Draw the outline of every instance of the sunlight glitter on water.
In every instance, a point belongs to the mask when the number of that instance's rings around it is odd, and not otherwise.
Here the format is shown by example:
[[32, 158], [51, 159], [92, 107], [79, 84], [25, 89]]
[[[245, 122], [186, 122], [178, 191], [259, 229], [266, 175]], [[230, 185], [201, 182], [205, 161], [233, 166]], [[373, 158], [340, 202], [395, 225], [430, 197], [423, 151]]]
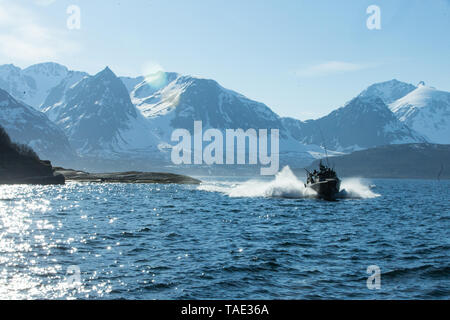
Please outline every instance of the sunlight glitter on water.
[[[88, 297], [93, 294], [98, 297], [111, 290], [107, 283], [99, 283], [93, 288], [88, 288], [84, 286], [75, 286], [67, 281], [68, 276], [64, 267], [51, 257], [56, 252], [65, 247], [68, 255], [76, 252], [78, 248], [68, 246], [75, 240], [72, 236], [66, 239], [54, 238], [56, 232], [63, 227], [62, 219], [55, 219], [55, 214], [51, 205], [52, 200], [47, 198], [49, 192], [54, 191], [54, 187], [19, 185], [12, 186], [0, 186], [0, 299], [62, 298], [70, 299], [73, 295]], [[67, 189], [74, 187], [67, 185], [60, 189], [61, 193], [53, 199], [64, 200]], [[59, 209], [61, 212], [79, 207], [73, 204], [69, 204]]]
[[[69, 183], [63, 186], [16, 186], [0, 187], [0, 299], [100, 299], [105, 298], [120, 299], [281, 298], [375, 298], [448, 297], [448, 247], [445, 242], [450, 220], [447, 203], [449, 182], [376, 180], [376, 192], [382, 195], [374, 198], [366, 196], [331, 203], [303, 197], [290, 197], [301, 182], [287, 170], [276, 178], [257, 181], [259, 186], [247, 184], [244, 177], [212, 177], [200, 187], [187, 185], [81, 184]], [[366, 267], [374, 263], [386, 271], [382, 290], [376, 293], [366, 290]], [[374, 191], [363, 183], [348, 181], [360, 191]], [[243, 197], [230, 196], [233, 190], [248, 194]], [[417, 272], [420, 278], [420, 289], [417, 289]]]

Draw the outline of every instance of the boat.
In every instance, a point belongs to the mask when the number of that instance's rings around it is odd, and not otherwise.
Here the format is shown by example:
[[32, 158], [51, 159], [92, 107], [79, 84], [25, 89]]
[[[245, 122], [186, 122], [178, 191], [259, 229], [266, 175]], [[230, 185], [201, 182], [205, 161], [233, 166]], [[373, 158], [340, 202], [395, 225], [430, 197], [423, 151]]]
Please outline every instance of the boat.
[[305, 187], [313, 190], [317, 193], [320, 198], [327, 200], [335, 200], [338, 193], [339, 193], [341, 181], [336, 174], [335, 170], [325, 165], [320, 160], [319, 167], [319, 171], [315, 170], [311, 172], [305, 169], [307, 172], [307, 181]]

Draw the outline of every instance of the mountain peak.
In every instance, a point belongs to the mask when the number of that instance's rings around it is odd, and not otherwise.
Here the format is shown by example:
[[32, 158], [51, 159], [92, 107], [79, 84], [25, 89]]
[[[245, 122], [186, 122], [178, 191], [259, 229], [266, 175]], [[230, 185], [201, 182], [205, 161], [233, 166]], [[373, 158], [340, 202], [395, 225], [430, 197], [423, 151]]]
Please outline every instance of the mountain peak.
[[118, 79], [115, 73], [107, 66], [103, 69], [103, 70], [97, 73], [94, 77], [94, 78], [101, 79]]
[[380, 98], [385, 102], [383, 103], [389, 104], [403, 97], [417, 88], [417, 87], [413, 85], [408, 83], [402, 82], [396, 79], [394, 79], [387, 81], [373, 84], [366, 89], [362, 92], [361, 92], [360, 96], [375, 96]]
[[417, 87], [421, 87], [425, 86], [425, 82], [424, 81], [420, 81], [417, 85]]
[[404, 82], [397, 80], [399, 79], [394, 78], [393, 79], [385, 81], [378, 83], [373, 84], [376, 85], [397, 85], [402, 83]]
[[450, 93], [445, 91], [438, 90], [427, 85], [422, 81], [418, 84], [418, 88], [407, 95], [389, 105], [390, 108], [397, 118], [411, 128], [425, 135], [431, 142], [436, 143], [448, 144], [450, 135]]
[[351, 100], [342, 107], [319, 119], [299, 123], [296, 127], [290, 126], [294, 130], [290, 131], [301, 141], [307, 144], [326, 145], [328, 149], [341, 152], [345, 152], [377, 146], [395, 143], [414, 142], [422, 142], [423, 138], [402, 124], [389, 109], [381, 97], [375, 95], [359, 95]]
[[79, 76], [74, 78], [75, 83], [71, 85], [64, 85], [53, 88], [49, 95], [56, 98], [50, 100], [50, 104], [44, 107], [45, 113], [66, 132], [70, 142], [80, 153], [85, 154], [108, 152], [126, 150], [128, 141], [133, 147], [140, 144], [130, 142], [140, 138], [146, 143], [145, 136], [147, 132], [147, 126], [140, 117], [138, 111], [132, 103], [127, 89], [123, 83], [108, 66], [107, 67], [93, 76], [84, 76], [80, 81]]
[[22, 69], [11, 64], [0, 66], [0, 87], [8, 92], [15, 98], [37, 109], [38, 109], [45, 99], [49, 90], [57, 85], [66, 77], [69, 72], [65, 66], [55, 63], [48, 62], [32, 65], [22, 70]]
[[13, 64], [6, 64], [4, 65], [0, 65], [0, 72], [15, 72], [17, 73], [21, 71], [21, 68], [18, 67]]
[[0, 89], [0, 125], [5, 129], [12, 140], [31, 147], [43, 158], [55, 160], [71, 159], [75, 155], [64, 133], [42, 113], [23, 103], [15, 99], [4, 90]]
[[41, 63], [32, 65], [23, 70], [25, 73], [42, 74], [53, 75], [57, 76], [60, 75], [64, 75], [68, 73], [68, 68], [60, 64], [52, 62], [44, 62], [46, 63]]

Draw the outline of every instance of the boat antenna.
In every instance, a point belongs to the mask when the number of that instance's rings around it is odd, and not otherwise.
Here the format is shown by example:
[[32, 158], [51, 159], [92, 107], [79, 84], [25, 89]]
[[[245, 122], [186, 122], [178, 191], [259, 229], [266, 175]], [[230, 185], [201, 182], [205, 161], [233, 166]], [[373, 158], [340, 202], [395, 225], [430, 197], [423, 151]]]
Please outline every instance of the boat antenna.
[[328, 154], [325, 142], [324, 136], [322, 131], [318, 123], [317, 126], [319, 130], [321, 137], [322, 141], [322, 145], [323, 145], [325, 151], [326, 157], [327, 166], [330, 167], [329, 162]]

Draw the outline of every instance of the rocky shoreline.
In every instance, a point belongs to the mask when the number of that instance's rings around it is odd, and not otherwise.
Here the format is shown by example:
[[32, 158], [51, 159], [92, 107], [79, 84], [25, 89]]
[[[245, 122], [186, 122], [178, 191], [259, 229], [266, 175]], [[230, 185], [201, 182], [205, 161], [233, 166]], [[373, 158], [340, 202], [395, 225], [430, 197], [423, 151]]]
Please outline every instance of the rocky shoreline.
[[127, 172], [103, 173], [91, 173], [70, 169], [55, 167], [54, 170], [55, 175], [63, 175], [66, 181], [86, 182], [107, 183], [146, 183], [169, 184], [200, 184], [201, 181], [188, 176], [170, 173], [152, 172], [139, 172], [135, 171]]
[[57, 185], [64, 184], [68, 181], [108, 183], [147, 183], [170, 184], [200, 184], [199, 180], [183, 175], [169, 173], [149, 172], [139, 172], [91, 173], [70, 169], [66, 169], [59, 167], [53, 167], [50, 161], [40, 160], [37, 154], [28, 146], [13, 143], [4, 129], [0, 126], [0, 185], [4, 184], [8, 185], [17, 184], [50, 185]]
[[17, 173], [10, 175], [4, 174], [0, 174], [0, 185], [3, 184], [11, 185], [16, 184], [46, 185], [61, 185], [65, 184], [65, 177], [62, 175], [54, 172], [50, 161], [43, 161], [41, 160], [39, 164], [39, 168], [44, 168], [44, 172], [37, 173], [33, 173], [27, 176], [19, 175]]

